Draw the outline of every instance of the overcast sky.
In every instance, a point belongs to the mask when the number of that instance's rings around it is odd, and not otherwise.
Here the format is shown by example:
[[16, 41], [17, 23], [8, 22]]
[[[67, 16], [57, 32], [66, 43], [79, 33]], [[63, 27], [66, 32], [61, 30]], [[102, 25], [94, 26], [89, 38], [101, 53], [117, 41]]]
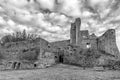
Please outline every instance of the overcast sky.
[[49, 41], [55, 41], [69, 39], [70, 23], [74, 21], [75, 18], [80, 17], [82, 21], [81, 30], [88, 30], [91, 32], [89, 33], [94, 33], [98, 36], [102, 35], [105, 31], [112, 28], [112, 29], [116, 29], [117, 43], [117, 44], [120, 50], [120, 47], [120, 4], [120, 0], [0, 0], [0, 37], [6, 34], [25, 29], [29, 32], [32, 33], [36, 33], [40, 35], [43, 38]]

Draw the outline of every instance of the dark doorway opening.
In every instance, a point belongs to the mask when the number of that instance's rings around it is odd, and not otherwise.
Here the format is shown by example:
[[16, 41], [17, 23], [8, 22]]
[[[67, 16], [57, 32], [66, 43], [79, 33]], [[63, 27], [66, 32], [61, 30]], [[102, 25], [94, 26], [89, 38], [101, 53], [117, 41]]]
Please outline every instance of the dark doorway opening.
[[38, 67], [37, 66], [37, 64], [34, 64], [34, 68]]
[[63, 63], [64, 60], [63, 55], [60, 55], [59, 58], [59, 62], [62, 63]]
[[16, 67], [17, 62], [14, 62], [12, 66], [12, 69], [15, 69]]
[[20, 69], [20, 67], [21, 63], [18, 63], [16, 69]]

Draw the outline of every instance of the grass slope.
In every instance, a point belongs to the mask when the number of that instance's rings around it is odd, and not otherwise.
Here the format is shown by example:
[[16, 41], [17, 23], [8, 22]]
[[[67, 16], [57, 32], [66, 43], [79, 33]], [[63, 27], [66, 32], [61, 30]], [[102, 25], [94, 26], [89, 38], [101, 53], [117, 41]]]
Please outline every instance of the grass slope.
[[120, 72], [118, 71], [97, 71], [89, 69], [84, 70], [78, 67], [67, 65], [60, 64], [58, 65], [57, 65], [53, 67], [45, 69], [28, 70], [12, 71], [6, 71], [0, 72], [0, 80], [120, 80], [120, 76], [119, 78]]

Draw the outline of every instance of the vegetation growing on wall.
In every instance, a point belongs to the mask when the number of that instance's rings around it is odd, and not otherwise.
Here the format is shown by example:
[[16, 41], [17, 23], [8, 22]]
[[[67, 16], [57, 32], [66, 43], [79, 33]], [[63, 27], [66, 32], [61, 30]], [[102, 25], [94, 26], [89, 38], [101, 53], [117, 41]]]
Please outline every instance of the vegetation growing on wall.
[[75, 56], [79, 59], [80, 59], [78, 64], [82, 64], [80, 65], [85, 68], [86, 67], [94, 67], [96, 65], [96, 61], [100, 56], [100, 55], [97, 50], [92, 49], [89, 49], [85, 50], [81, 50], [83, 51], [79, 52], [79, 56]]
[[40, 48], [38, 45], [40, 45], [36, 43], [33, 41], [39, 38], [38, 36], [34, 34], [30, 34], [26, 32], [26, 30], [21, 31], [23, 32], [18, 31], [20, 32], [15, 32], [15, 33], [4, 36], [1, 38], [0, 54], [0, 59], [4, 59], [2, 58], [8, 59], [9, 57], [10, 61], [13, 57], [13, 60], [17, 58], [19, 60], [24, 60], [33, 61], [37, 60], [38, 54], [39, 56]]
[[29, 34], [25, 31], [27, 30], [23, 30], [22, 32], [18, 31], [20, 32], [16, 32], [12, 34], [7, 35], [2, 37], [1, 40], [2, 44], [4, 44], [10, 42], [17, 42], [21, 41], [34, 40], [37, 38], [38, 38], [38, 36], [34, 34]]

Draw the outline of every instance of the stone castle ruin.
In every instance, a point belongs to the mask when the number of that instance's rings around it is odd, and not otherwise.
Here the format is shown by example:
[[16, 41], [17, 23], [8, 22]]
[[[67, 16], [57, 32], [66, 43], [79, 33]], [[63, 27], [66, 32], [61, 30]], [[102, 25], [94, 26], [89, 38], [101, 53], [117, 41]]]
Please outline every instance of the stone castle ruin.
[[81, 20], [80, 18], [77, 18], [74, 23], [71, 24], [70, 37], [70, 44], [74, 45], [79, 46], [84, 49], [90, 48], [99, 50], [104, 51], [107, 53], [108, 53], [117, 57], [119, 57], [119, 51], [116, 44], [116, 36], [115, 31], [114, 29], [110, 29], [105, 32], [102, 36], [98, 37], [93, 33], [94, 34], [90, 35], [89, 34], [88, 30], [80, 30]]
[[[116, 34], [115, 34], [115, 29], [110, 29], [105, 32], [103, 35], [100, 36], [100, 37], [98, 37], [94, 33], [90, 35], [89, 33], [88, 30], [80, 30], [80, 26], [81, 26], [81, 19], [80, 18], [77, 18], [74, 23], [71, 23], [71, 29], [70, 29], [70, 39], [69, 40], [57, 41], [57, 42], [54, 42], [52, 44], [54, 44], [55, 46], [59, 47], [59, 49], [61, 49], [61, 51], [63, 51], [63, 52], [61, 53], [61, 55], [60, 55], [60, 60], [61, 60], [61, 56], [62, 56], [62, 58], [63, 60], [62, 61], [63, 61], [63, 63], [70, 63], [71, 64], [72, 63], [72, 64], [78, 64], [78, 65], [81, 65], [82, 60], [80, 60], [81, 57], [78, 58], [76, 56], [81, 56], [82, 53], [84, 53], [84, 54], [87, 53], [87, 50], [89, 55], [89, 52], [94, 52], [95, 53], [95, 56], [97, 54], [97, 55], [100, 55], [99, 58], [97, 58], [94, 60], [91, 63], [95, 61], [97, 61], [97, 64], [100, 65], [102, 64], [103, 65], [103, 64], [106, 65], [108, 63], [109, 60], [119, 60], [120, 59], [120, 54], [117, 45], [116, 45]], [[67, 51], [67, 52], [64, 52], [64, 51]], [[81, 61], [79, 62], [79, 60]], [[77, 63], [78, 61], [79, 63]], [[92, 51], [91, 51], [92, 50]], [[96, 63], [96, 62], [95, 63]], [[106, 62], [107, 62], [107, 63]]]
[[[115, 31], [114, 29], [110, 29], [105, 32], [102, 36], [98, 37], [94, 34], [90, 35], [89, 34], [88, 30], [80, 30], [81, 23], [81, 19], [79, 18], [77, 18], [74, 23], [71, 23], [70, 35], [70, 39], [61, 41], [51, 42], [51, 43], [41, 38], [36, 38], [35, 40], [31, 40], [14, 42], [10, 42], [3, 44], [0, 45], [0, 68], [1, 70], [12, 69], [30, 69], [41, 68], [45, 68], [53, 65], [57, 63], [61, 63], [72, 64], [83, 65], [84, 63], [82, 62], [89, 62], [89, 65], [90, 64], [92, 63], [96, 65], [97, 64], [107, 64], [106, 61], [109, 60], [119, 60], [120, 58], [120, 56], [118, 48], [116, 44], [116, 38]], [[82, 57], [90, 53], [91, 54], [95, 53], [93, 54], [96, 56], [93, 56], [87, 59], [85, 59]], [[4, 42], [6, 38], [5, 36], [2, 41]], [[8, 38], [11, 39], [13, 38]], [[88, 56], [90, 56], [89, 54]], [[88, 61], [92, 61], [90, 62]]]
[[55, 42], [53, 42], [53, 44], [61, 48], [68, 45], [69, 44], [73, 45], [78, 46], [83, 49], [87, 49], [90, 48], [98, 50], [104, 51], [109, 54], [113, 55], [117, 57], [119, 57], [119, 52], [118, 48], [116, 44], [116, 36], [115, 29], [111, 29], [107, 30], [104, 34], [99, 37], [97, 37], [94, 33], [90, 35], [89, 34], [88, 30], [80, 30], [81, 23], [81, 19], [79, 18], [77, 18], [74, 23], [71, 23], [70, 36], [70, 40], [66, 40]]

